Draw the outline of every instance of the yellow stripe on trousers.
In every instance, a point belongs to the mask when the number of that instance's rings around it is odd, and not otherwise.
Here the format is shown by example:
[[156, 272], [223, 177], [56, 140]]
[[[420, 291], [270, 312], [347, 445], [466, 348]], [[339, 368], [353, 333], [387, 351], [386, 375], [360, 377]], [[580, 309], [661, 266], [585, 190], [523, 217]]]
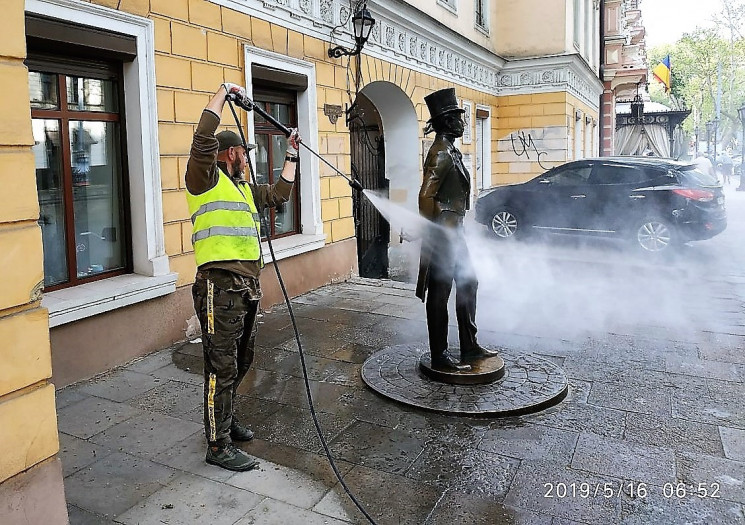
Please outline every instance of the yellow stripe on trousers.
[[208, 291], [207, 296], [207, 330], [208, 334], [215, 334], [214, 325], [214, 284], [211, 280], [207, 280], [207, 287]]
[[212, 442], [216, 441], [216, 429], [214, 411], [214, 399], [216, 387], [216, 375], [211, 373], [209, 377], [208, 394], [207, 402], [208, 408], [209, 430], [209, 440]]

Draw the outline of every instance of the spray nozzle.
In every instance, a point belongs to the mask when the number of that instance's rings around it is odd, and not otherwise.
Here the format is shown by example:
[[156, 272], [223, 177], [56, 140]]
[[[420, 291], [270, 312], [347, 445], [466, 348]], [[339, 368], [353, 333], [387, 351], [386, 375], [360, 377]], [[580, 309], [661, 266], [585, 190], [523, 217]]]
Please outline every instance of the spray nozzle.
[[364, 191], [364, 188], [358, 180], [349, 177], [348, 181], [349, 185], [354, 189], [360, 192]]

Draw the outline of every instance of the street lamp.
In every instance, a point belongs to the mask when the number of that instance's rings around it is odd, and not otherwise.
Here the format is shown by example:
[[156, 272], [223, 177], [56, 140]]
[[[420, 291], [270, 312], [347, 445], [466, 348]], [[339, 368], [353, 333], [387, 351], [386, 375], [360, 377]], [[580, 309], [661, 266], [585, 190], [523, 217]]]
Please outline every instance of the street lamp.
[[721, 121], [717, 118], [716, 117], [713, 121], [713, 158], [714, 164], [716, 167], [717, 157], [717, 142], [718, 126], [720, 122]]
[[365, 4], [355, 14], [352, 18], [356, 48], [349, 50], [341, 46], [337, 46], [328, 50], [328, 56], [332, 58], [339, 58], [343, 56], [354, 56], [360, 54], [364, 45], [369, 38], [372, 29], [375, 23], [375, 19], [371, 15]]
[[741, 154], [740, 165], [740, 184], [737, 189], [737, 191], [745, 191], [745, 166], [743, 166], [743, 161], [745, 161], [745, 105], [738, 109], [738, 111], [741, 122], [743, 133]]
[[712, 121], [707, 121], [705, 125], [707, 136], [706, 134], [707, 146], [706, 152], [708, 157], [710, 157], [711, 149], [711, 137], [714, 125]]
[[694, 148], [694, 158], [698, 157], [699, 149], [699, 131], [700, 131], [698, 126], [697, 125], [694, 129], [694, 135], [695, 139]]

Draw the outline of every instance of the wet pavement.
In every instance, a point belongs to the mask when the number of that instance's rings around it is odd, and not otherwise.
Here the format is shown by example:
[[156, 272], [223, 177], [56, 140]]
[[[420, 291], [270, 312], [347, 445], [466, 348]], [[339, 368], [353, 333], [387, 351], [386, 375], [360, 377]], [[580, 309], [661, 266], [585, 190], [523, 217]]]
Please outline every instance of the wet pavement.
[[[481, 242], [474, 251], [480, 278], [478, 321], [480, 341], [552, 362], [567, 375], [570, 393], [559, 405], [541, 412], [512, 418], [467, 417], [429, 412], [381, 397], [364, 385], [359, 370], [367, 358], [385, 346], [413, 344], [427, 339], [423, 307], [407, 283], [358, 279], [325, 287], [294, 299], [316, 412], [341, 476], [378, 524], [630, 524], [745, 523], [745, 262], [739, 240], [745, 236], [745, 195], [729, 190], [730, 228], [717, 238], [685, 247], [680, 257], [659, 262], [626, 256], [618, 247], [553, 240], [514, 245]], [[235, 411], [258, 437], [241, 447], [262, 460], [258, 470], [235, 474], [206, 464], [202, 423], [201, 344], [182, 342], [88, 381], [59, 390], [57, 399], [62, 461], [71, 523], [174, 524], [334, 524], [366, 522], [339, 485], [326, 459], [310, 417], [298, 352], [285, 306], [275, 308], [261, 317], [255, 364], [240, 389]]]

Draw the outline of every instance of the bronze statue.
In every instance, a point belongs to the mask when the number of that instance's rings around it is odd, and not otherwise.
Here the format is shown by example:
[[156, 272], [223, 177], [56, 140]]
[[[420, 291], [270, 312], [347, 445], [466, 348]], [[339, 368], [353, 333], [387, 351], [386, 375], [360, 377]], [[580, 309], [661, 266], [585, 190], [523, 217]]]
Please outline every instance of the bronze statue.
[[[475, 317], [478, 282], [470, 258], [464, 235], [463, 219], [469, 207], [470, 175], [463, 164], [461, 152], [454, 145], [454, 140], [464, 133], [463, 110], [458, 107], [454, 87], [433, 92], [424, 98], [431, 116], [424, 133], [436, 132], [436, 136], [424, 163], [423, 181], [419, 194], [419, 213], [435, 224], [423, 238], [416, 294], [424, 303], [426, 296], [426, 309], [432, 368], [450, 372], [461, 372], [470, 370], [469, 362], [494, 356], [498, 353], [484, 348], [477, 343]], [[460, 363], [448, 354], [448, 302], [454, 280], [456, 287], [456, 314], [460, 344]]]

